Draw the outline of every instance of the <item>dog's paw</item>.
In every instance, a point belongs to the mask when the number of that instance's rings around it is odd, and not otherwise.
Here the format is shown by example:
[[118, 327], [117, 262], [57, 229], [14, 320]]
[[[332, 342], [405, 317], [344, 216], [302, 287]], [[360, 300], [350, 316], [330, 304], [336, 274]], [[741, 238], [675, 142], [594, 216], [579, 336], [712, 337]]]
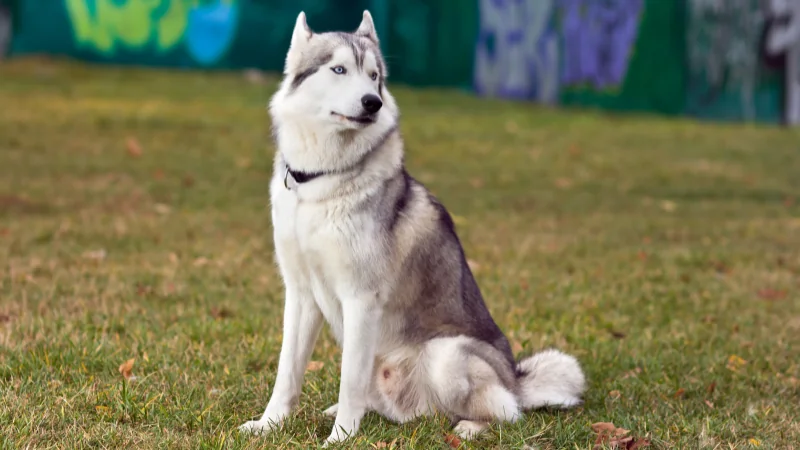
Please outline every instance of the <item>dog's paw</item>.
[[253, 421], [249, 421], [245, 423], [238, 428], [241, 433], [259, 435], [266, 434], [270, 432], [274, 429], [280, 425], [274, 422], [263, 420], [255, 420]]
[[339, 443], [344, 441], [348, 439], [353, 432], [348, 432], [344, 430], [340, 427], [334, 426], [334, 427], [330, 435], [323, 444], [324, 448], [331, 444]]
[[336, 417], [336, 416], [338, 412], [338, 403], [337, 403], [324, 410], [323, 413], [325, 416], [332, 417]]
[[465, 420], [461, 420], [456, 425], [453, 430], [460, 437], [465, 440], [471, 440], [476, 438], [488, 428], [488, 424], [484, 422]]

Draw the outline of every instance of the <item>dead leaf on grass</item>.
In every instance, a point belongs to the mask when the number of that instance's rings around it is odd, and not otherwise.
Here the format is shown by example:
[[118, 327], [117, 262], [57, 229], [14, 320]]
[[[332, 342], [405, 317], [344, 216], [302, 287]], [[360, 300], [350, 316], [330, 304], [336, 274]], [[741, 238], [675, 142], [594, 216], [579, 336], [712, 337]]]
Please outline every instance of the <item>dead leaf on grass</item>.
[[615, 399], [617, 399], [621, 397], [621, 392], [618, 390], [613, 390], [609, 392], [609, 396]]
[[754, 446], [755, 447], [760, 447], [761, 443], [760, 440], [754, 438], [750, 438], [749, 440], [748, 438], [748, 443]]
[[395, 438], [392, 442], [388, 443], [383, 441], [377, 442], [371, 445], [375, 448], [394, 448], [398, 438]]
[[306, 370], [310, 372], [318, 371], [324, 367], [324, 362], [320, 361], [310, 361], [307, 366]]
[[714, 409], [714, 404], [708, 400], [705, 400], [704, 402], [709, 408]]
[[765, 288], [758, 291], [758, 297], [764, 300], [771, 301], [784, 299], [787, 295], [787, 290], [778, 290], [769, 288]]
[[126, 142], [126, 148], [129, 155], [133, 157], [139, 157], [143, 154], [142, 149], [137, 139], [133, 137], [129, 137]]
[[730, 370], [736, 372], [740, 369], [747, 364], [747, 361], [737, 355], [730, 355], [727, 361], [726, 367]]
[[448, 433], [449, 434], [445, 434], [445, 439], [444, 437], [445, 443], [446, 443], [452, 448], [458, 448], [460, 447], [462, 442], [460, 438], [454, 434]]
[[709, 395], [712, 395], [714, 393], [716, 386], [716, 382], [714, 381], [708, 386], [707, 391]]
[[684, 397], [685, 393], [685, 389], [681, 388], [680, 388], [675, 392], [674, 397], [676, 398], [680, 398]]
[[120, 365], [118, 369], [120, 373], [126, 380], [131, 381], [135, 380], [136, 378], [132, 373], [133, 365], [134, 367], [135, 358], [131, 358]]
[[609, 331], [612, 336], [613, 337], [617, 339], [622, 339], [626, 337], [628, 335], [624, 332], [612, 329], [609, 330]]
[[637, 367], [625, 373], [622, 377], [622, 379], [626, 379], [630, 377], [635, 377], [643, 371], [640, 367]]
[[592, 424], [592, 430], [598, 434], [593, 449], [598, 450], [606, 446], [612, 449], [623, 449], [627, 450], [640, 448], [651, 445], [649, 440], [629, 436], [630, 430], [617, 427], [612, 422], [601, 422]]
[[10, 321], [11, 320], [11, 316], [9, 314], [1, 313], [0, 314], [0, 323], [5, 323]]
[[233, 316], [233, 313], [225, 307], [215, 307], [210, 308], [210, 313], [213, 318], [218, 320], [228, 318]]
[[158, 214], [165, 215], [169, 214], [172, 210], [170, 206], [162, 203], [157, 203], [154, 205], [154, 209]]

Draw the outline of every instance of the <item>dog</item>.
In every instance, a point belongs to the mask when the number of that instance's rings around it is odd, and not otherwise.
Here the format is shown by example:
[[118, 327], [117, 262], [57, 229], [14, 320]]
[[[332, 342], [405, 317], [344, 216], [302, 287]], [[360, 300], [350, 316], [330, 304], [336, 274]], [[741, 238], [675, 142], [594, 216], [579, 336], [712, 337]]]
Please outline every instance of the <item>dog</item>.
[[581, 404], [587, 381], [577, 359], [552, 348], [516, 362], [507, 339], [490, 314], [468, 264], [451, 216], [443, 205], [405, 169], [403, 141], [398, 128], [399, 108], [386, 86], [387, 72], [371, 13], [365, 9], [360, 26], [353, 32], [313, 32], [302, 11], [296, 19], [280, 87], [268, 104], [277, 148], [270, 194], [276, 260], [285, 288], [283, 335], [274, 389], [261, 418], [241, 425], [242, 432], [264, 433], [280, 426], [298, 402], [307, 363], [324, 321], [342, 349], [341, 376], [337, 403], [323, 412], [336, 420], [325, 445], [356, 435], [365, 412], [372, 411], [399, 423], [437, 412], [447, 415], [458, 434], [467, 439], [475, 437], [493, 422], [516, 422], [525, 410], [547, 406], [565, 408]]

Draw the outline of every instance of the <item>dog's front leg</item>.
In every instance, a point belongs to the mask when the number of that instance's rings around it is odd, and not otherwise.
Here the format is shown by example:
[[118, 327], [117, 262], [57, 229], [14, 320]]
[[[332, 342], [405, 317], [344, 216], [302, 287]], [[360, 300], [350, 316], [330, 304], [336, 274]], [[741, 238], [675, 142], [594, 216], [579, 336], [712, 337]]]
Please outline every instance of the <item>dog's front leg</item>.
[[355, 434], [368, 407], [368, 398], [371, 387], [374, 362], [382, 316], [382, 309], [374, 295], [343, 301], [343, 347], [340, 390], [336, 418], [331, 435], [327, 438], [326, 443], [341, 441]]
[[315, 302], [311, 292], [306, 289], [297, 287], [287, 283], [283, 329], [283, 339], [279, 359], [276, 379], [271, 397], [263, 414], [259, 420], [247, 422], [239, 428], [246, 432], [266, 432], [281, 424], [285, 417], [290, 414], [298, 401], [307, 364], [322, 325], [322, 314]]

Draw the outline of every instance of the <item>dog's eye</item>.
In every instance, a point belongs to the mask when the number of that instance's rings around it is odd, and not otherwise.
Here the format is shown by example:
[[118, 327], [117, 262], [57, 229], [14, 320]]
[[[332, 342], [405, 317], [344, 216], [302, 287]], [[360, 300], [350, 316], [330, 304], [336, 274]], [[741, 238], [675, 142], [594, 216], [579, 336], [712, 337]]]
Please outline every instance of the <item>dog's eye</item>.
[[331, 69], [334, 73], [341, 75], [346, 73], [346, 69], [342, 66], [336, 66]]
[[378, 76], [378, 73], [376, 72], [372, 72], [371, 77], [371, 78], [373, 81], [377, 80]]

